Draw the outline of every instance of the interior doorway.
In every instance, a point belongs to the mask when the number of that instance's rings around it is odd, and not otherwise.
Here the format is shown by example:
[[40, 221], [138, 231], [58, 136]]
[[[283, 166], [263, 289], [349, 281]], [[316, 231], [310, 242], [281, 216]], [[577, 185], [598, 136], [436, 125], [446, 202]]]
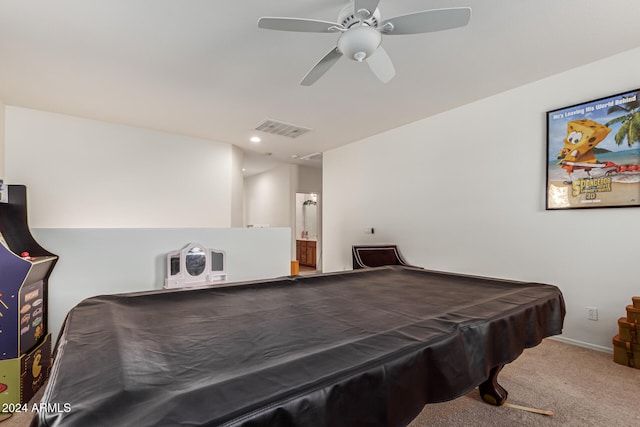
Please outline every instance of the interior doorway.
[[299, 263], [299, 270], [300, 274], [312, 274], [319, 271], [320, 255], [320, 221], [319, 198], [317, 193], [296, 193], [296, 227], [295, 231], [296, 253], [296, 259]]

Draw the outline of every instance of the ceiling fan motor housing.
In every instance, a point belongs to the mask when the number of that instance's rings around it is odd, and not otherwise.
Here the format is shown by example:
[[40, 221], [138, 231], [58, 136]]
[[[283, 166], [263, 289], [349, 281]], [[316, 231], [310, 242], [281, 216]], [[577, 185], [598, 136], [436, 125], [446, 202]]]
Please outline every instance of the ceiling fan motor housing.
[[340, 23], [343, 27], [348, 29], [358, 24], [362, 23], [363, 25], [367, 25], [371, 27], [377, 27], [380, 20], [381, 16], [380, 12], [378, 8], [371, 14], [368, 16], [363, 16], [359, 14], [354, 11], [354, 2], [350, 2], [349, 4], [345, 5], [339, 14], [336, 22]]

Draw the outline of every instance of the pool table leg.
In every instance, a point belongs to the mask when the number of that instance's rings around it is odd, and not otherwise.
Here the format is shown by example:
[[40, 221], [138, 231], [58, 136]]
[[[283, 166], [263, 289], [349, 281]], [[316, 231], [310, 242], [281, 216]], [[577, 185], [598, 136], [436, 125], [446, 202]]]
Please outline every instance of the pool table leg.
[[497, 377], [504, 365], [501, 365], [493, 368], [490, 372], [489, 378], [479, 386], [480, 395], [485, 402], [497, 406], [503, 405], [507, 399], [508, 393], [497, 381]]

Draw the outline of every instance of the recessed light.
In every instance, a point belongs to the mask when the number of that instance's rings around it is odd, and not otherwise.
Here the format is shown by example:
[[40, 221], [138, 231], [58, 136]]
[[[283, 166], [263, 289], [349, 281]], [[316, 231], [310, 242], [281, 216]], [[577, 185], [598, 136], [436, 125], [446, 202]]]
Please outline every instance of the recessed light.
[[257, 136], [252, 136], [250, 139], [251, 142], [256, 143], [261, 142], [261, 138]]

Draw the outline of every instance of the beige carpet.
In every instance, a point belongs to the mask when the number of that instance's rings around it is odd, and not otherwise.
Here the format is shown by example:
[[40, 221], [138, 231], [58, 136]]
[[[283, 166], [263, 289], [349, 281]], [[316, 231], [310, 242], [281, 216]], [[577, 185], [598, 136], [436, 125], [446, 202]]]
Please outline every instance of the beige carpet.
[[[540, 415], [512, 408], [491, 406], [482, 401], [477, 389], [451, 402], [427, 405], [420, 415], [411, 423], [409, 427], [438, 426], [490, 426], [494, 427], [539, 426], [640, 426], [640, 369], [634, 369], [615, 364], [610, 354], [574, 346], [547, 338], [540, 346], [527, 350], [515, 361], [503, 369], [499, 376], [499, 382], [509, 393], [508, 403], [555, 411], [553, 416]], [[15, 414], [12, 418], [0, 423], [0, 427], [25, 427], [29, 425], [31, 414]], [[42, 389], [34, 400], [41, 397]]]
[[506, 407], [494, 407], [482, 402], [477, 389], [462, 397], [450, 402], [427, 405], [419, 416], [411, 423], [410, 427], [435, 426], [490, 426], [494, 427], [535, 426], [640, 426], [640, 370], [613, 363], [611, 354], [583, 348], [548, 339], [540, 345], [526, 351], [514, 362], [504, 367], [498, 378], [501, 385], [509, 392], [508, 403], [554, 411], [554, 416], [546, 416]]

